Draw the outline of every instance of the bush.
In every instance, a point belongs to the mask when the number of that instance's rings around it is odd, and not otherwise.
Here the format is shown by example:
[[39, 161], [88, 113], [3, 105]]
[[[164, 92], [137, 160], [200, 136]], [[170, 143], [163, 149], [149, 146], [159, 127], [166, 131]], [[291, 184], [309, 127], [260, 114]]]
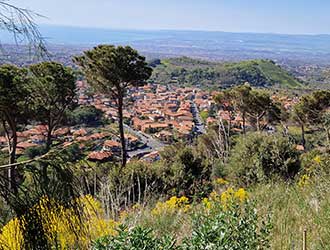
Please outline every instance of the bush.
[[190, 146], [184, 146], [181, 142], [173, 145], [166, 147], [161, 153], [160, 169], [162, 176], [161, 176], [163, 184], [163, 190], [168, 190], [169, 195], [181, 195], [183, 194], [189, 197], [195, 196], [196, 197], [204, 197], [211, 191], [210, 178], [210, 172], [208, 168], [203, 164], [202, 159], [195, 154]]
[[125, 226], [120, 226], [118, 230], [116, 236], [106, 236], [99, 239], [94, 242], [92, 249], [95, 250], [143, 250], [141, 249], [148, 250], [154, 250], [158, 249], [169, 250], [175, 249], [175, 242], [172, 238], [168, 237], [158, 238], [154, 235], [151, 229], [145, 229], [140, 227], [136, 227], [128, 230]]
[[68, 115], [68, 120], [69, 124], [74, 125], [79, 125], [84, 124], [89, 126], [93, 126], [100, 125], [102, 122], [103, 116], [104, 114], [102, 110], [97, 109], [93, 106], [79, 106], [79, 107], [75, 109], [70, 113]]
[[45, 146], [37, 146], [39, 147], [34, 147], [28, 148], [26, 149], [25, 154], [31, 159], [36, 158], [34, 157], [40, 156], [46, 153], [47, 151]]
[[285, 180], [292, 178], [297, 174], [300, 168], [299, 153], [295, 148], [295, 145], [290, 142], [289, 139], [280, 135], [269, 135], [262, 133], [251, 133], [245, 136], [241, 136], [232, 150], [227, 169], [228, 173], [232, 174], [235, 179], [241, 184], [246, 185], [268, 180], [274, 177], [279, 177]]
[[245, 249], [269, 249], [270, 233], [272, 228], [269, 217], [265, 220], [260, 219], [256, 211], [254, 204], [248, 200], [248, 196], [244, 189], [234, 190], [230, 188], [220, 195], [212, 193], [209, 199], [204, 199], [205, 210], [198, 214], [193, 219], [193, 225], [192, 236], [185, 239], [182, 248], [184, 250], [192, 250], [207, 249], [211, 250], [226, 249], [236, 250]]

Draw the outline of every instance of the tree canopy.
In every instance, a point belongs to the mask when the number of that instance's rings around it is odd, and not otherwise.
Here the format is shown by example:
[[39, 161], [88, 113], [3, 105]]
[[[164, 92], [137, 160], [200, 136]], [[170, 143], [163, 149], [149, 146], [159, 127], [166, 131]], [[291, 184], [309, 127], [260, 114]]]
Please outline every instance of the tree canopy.
[[148, 65], [144, 57], [140, 55], [136, 50], [128, 46], [124, 47], [120, 46], [116, 47], [112, 45], [100, 45], [91, 50], [85, 51], [83, 55], [75, 58], [74, 61], [81, 67], [85, 74], [85, 76], [94, 89], [100, 93], [107, 95], [116, 101], [118, 110], [118, 118], [122, 151], [122, 166], [126, 165], [127, 158], [126, 153], [126, 145], [124, 136], [123, 117], [123, 104], [124, 98], [128, 86], [138, 86], [145, 83], [145, 81], [151, 76], [152, 70]]
[[46, 147], [49, 149], [51, 145], [51, 138], [54, 130], [63, 120], [66, 110], [74, 106], [76, 94], [76, 87], [75, 83], [76, 79], [71, 68], [63, 66], [64, 65], [54, 62], [43, 62], [35, 65], [31, 65], [30, 69], [34, 76], [33, 83], [29, 86], [32, 101], [31, 108], [35, 116], [35, 120], [39, 121], [46, 124], [48, 130]]

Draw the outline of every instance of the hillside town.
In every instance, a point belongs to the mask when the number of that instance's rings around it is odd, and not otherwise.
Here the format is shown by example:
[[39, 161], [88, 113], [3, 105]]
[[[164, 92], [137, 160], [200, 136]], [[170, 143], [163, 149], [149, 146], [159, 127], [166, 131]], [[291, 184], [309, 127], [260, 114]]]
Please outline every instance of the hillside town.
[[[183, 88], [152, 83], [143, 86], [130, 88], [127, 93], [126, 104], [123, 115], [125, 122], [125, 138], [129, 158], [138, 158], [152, 162], [159, 159], [159, 150], [166, 145], [179, 141], [190, 142], [197, 136], [206, 132], [206, 127], [217, 123], [219, 119], [231, 123], [234, 129], [238, 131], [242, 129], [242, 114], [231, 114], [228, 110], [228, 102], [217, 106], [213, 98], [218, 92], [203, 91], [197, 88]], [[106, 119], [113, 122], [109, 125], [93, 128], [84, 125], [76, 126], [64, 126], [56, 129], [53, 134], [54, 139], [59, 147], [66, 147], [78, 142], [81, 150], [88, 152], [87, 159], [91, 161], [100, 162], [111, 161], [120, 157], [121, 148], [120, 139], [113, 123], [118, 120], [116, 104], [114, 100], [99, 94], [91, 94], [89, 85], [84, 81], [77, 81], [78, 105], [83, 106], [93, 106], [103, 112]], [[23, 155], [25, 150], [42, 145], [46, 140], [47, 126], [42, 124], [28, 125], [25, 130], [18, 133], [17, 155]], [[284, 107], [289, 111], [299, 98], [279, 97], [274, 94], [273, 99], [282, 103]], [[7, 151], [7, 138], [0, 136], [0, 145], [3, 151]], [[207, 117], [201, 118], [201, 112], [207, 112]], [[89, 148], [85, 145], [93, 141], [93, 146]], [[247, 121], [246, 126], [251, 126]]]

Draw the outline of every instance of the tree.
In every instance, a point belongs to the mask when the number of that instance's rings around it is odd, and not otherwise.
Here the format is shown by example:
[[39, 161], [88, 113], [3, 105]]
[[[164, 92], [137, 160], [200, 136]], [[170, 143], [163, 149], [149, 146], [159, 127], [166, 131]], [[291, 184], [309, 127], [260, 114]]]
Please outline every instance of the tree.
[[223, 91], [214, 97], [214, 100], [218, 106], [220, 106], [221, 109], [229, 114], [228, 129], [228, 138], [230, 135], [231, 125], [231, 121], [234, 119], [237, 112], [237, 110], [235, 110], [235, 94], [233, 90], [234, 89], [231, 89]]
[[122, 151], [122, 166], [125, 167], [127, 159], [124, 134], [123, 119], [123, 103], [127, 88], [131, 85], [141, 85], [151, 76], [152, 70], [147, 64], [144, 57], [139, 55], [137, 51], [128, 46], [124, 47], [120, 46], [116, 47], [112, 45], [100, 45], [89, 51], [85, 51], [83, 55], [75, 58], [75, 62], [82, 68], [89, 83], [99, 92], [109, 96], [115, 100], [118, 108], [118, 120]]
[[298, 172], [300, 168], [299, 153], [296, 149], [294, 144], [290, 141], [288, 137], [284, 137], [279, 134], [273, 134], [271, 135], [263, 133], [252, 132], [244, 136], [239, 137], [236, 144], [232, 150], [227, 167], [227, 172], [241, 185], [248, 185], [270, 180], [274, 177], [280, 177], [286, 180], [293, 178]]
[[298, 103], [294, 106], [292, 115], [294, 120], [299, 124], [301, 128], [301, 132], [302, 144], [305, 148], [306, 141], [305, 136], [305, 126], [312, 125], [317, 126], [323, 124], [323, 128], [327, 131], [326, 126], [327, 128], [327, 118], [326, 114], [327, 110], [330, 106], [330, 91], [320, 90], [322, 91], [316, 91], [311, 94], [305, 95], [301, 97]]
[[250, 102], [249, 97], [250, 99], [250, 92], [252, 89], [249, 84], [245, 84], [236, 87], [232, 89], [234, 98], [233, 100], [234, 108], [241, 113], [243, 125], [242, 124], [243, 130], [243, 134], [247, 133], [246, 132], [246, 118], [248, 107]]
[[104, 113], [102, 110], [98, 109], [93, 106], [80, 106], [75, 109], [74, 110], [69, 112], [68, 116], [69, 124], [72, 125], [79, 125], [84, 124], [88, 126], [95, 126], [101, 124], [103, 119]]
[[[248, 101], [247, 108], [246, 112], [250, 118], [251, 121], [255, 122], [255, 125], [257, 129], [257, 131], [260, 131], [267, 125], [271, 122], [279, 121], [281, 117], [281, 108], [275, 103], [274, 103], [269, 94], [269, 93], [263, 90], [253, 89], [254, 90], [250, 91]], [[262, 119], [264, 121], [264, 125], [263, 127], [261, 123]]]
[[64, 65], [54, 62], [44, 62], [35, 65], [31, 65], [30, 69], [34, 77], [33, 83], [29, 88], [31, 92], [32, 104], [32, 108], [34, 111], [35, 119], [42, 123], [46, 123], [47, 127], [47, 132], [46, 151], [49, 151], [52, 141], [52, 135], [54, 131], [62, 122], [66, 111], [74, 106], [76, 93], [75, 77], [71, 68], [63, 66]]
[[[26, 84], [28, 81], [28, 73], [26, 69], [19, 68], [15, 66], [11, 65], [2, 65], [0, 68], [0, 117], [5, 134], [8, 144], [9, 160], [9, 164], [12, 164], [16, 162], [17, 133], [18, 126], [26, 122], [27, 114], [26, 109], [29, 99], [29, 95], [27, 91]], [[11, 167], [8, 171], [8, 177], [10, 184], [9, 188], [16, 188], [16, 172], [15, 167]]]

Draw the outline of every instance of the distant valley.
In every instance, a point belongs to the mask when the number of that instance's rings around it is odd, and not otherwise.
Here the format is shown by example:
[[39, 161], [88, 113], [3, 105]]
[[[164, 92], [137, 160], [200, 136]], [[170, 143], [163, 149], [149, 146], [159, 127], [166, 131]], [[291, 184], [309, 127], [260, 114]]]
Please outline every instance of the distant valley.
[[[57, 26], [42, 26], [39, 28], [49, 45], [54, 44], [67, 46], [88, 47], [101, 43], [128, 44], [135, 47], [140, 51], [150, 56], [157, 57], [163, 57], [186, 56], [202, 58], [212, 60], [230, 61], [261, 58], [276, 60], [294, 60], [308, 62], [315, 62], [328, 64], [330, 57], [330, 35], [291, 35], [275, 34], [212, 32], [208, 31], [185, 31], [163, 30], [158, 31], [144, 30], [123, 30], [73, 27]], [[11, 43], [13, 42], [8, 34], [0, 32], [2, 44]]]
[[[50, 59], [58, 61], [68, 65], [72, 64], [72, 56], [101, 43], [121, 45], [131, 45], [150, 60], [155, 58], [166, 59], [170, 58], [187, 57], [215, 62], [238, 62], [248, 60], [260, 59], [271, 60], [289, 72], [292, 76], [300, 81], [314, 87], [328, 88], [330, 84], [330, 35], [298, 35], [237, 33], [198, 31], [177, 31], [123, 30], [50, 26], [41, 26], [41, 32], [47, 42], [50, 54]], [[12, 63], [20, 65], [26, 65], [40, 60], [40, 58], [32, 57], [23, 46], [16, 46], [6, 33], [0, 32], [3, 49], [0, 52], [0, 63]]]

